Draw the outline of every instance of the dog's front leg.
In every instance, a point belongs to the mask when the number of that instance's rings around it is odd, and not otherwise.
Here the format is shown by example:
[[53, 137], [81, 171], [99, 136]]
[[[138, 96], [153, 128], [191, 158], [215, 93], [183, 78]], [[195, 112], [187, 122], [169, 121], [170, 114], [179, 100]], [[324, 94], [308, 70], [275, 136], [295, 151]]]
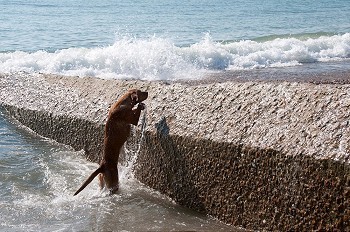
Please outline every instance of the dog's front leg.
[[145, 108], [145, 104], [143, 103], [139, 103], [136, 109], [132, 110], [131, 122], [130, 123], [136, 126], [137, 126], [139, 119], [141, 111], [142, 110], [146, 109]]

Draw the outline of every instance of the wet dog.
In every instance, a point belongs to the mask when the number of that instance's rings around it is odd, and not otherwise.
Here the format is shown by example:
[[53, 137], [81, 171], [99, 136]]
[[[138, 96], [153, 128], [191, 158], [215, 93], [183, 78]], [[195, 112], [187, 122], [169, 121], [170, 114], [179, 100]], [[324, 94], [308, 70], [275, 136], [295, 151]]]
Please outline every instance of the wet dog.
[[[148, 92], [143, 92], [137, 89], [131, 89], [124, 94], [117, 102], [112, 105], [109, 111], [105, 127], [104, 140], [104, 149], [103, 158], [98, 169], [94, 171], [75, 193], [74, 196], [80, 192], [99, 174], [100, 183], [101, 189], [105, 187], [113, 194], [117, 192], [119, 188], [118, 170], [117, 167], [120, 150], [130, 134], [131, 124], [136, 126], [139, 120], [140, 114], [145, 107], [144, 103], [141, 102], [148, 98]], [[133, 108], [137, 103], [138, 105], [136, 109]]]

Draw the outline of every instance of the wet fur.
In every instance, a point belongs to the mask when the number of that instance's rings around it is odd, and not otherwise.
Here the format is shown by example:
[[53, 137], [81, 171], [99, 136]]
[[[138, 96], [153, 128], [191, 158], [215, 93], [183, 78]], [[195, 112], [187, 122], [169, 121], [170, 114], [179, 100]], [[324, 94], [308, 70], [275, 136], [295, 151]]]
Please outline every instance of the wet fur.
[[[76, 192], [74, 195], [76, 195], [81, 191], [99, 174], [100, 184], [101, 188], [107, 187], [113, 195], [119, 188], [118, 170], [117, 168], [120, 150], [130, 134], [131, 124], [136, 126], [138, 122], [141, 112], [144, 108], [144, 104], [141, 102], [148, 98], [148, 93], [135, 89], [131, 89], [126, 93], [115, 103], [111, 107], [109, 111], [107, 121], [105, 126], [104, 141], [104, 152], [103, 158], [98, 169], [94, 171]], [[138, 104], [137, 109], [132, 109], [136, 104]]]

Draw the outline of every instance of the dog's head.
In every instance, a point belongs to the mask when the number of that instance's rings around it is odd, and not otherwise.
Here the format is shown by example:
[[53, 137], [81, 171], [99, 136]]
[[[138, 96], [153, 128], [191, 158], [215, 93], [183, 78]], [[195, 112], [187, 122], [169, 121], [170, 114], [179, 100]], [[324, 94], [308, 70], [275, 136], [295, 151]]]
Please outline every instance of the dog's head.
[[130, 89], [129, 92], [131, 101], [133, 105], [135, 105], [147, 99], [148, 95], [148, 92], [143, 91], [136, 89]]

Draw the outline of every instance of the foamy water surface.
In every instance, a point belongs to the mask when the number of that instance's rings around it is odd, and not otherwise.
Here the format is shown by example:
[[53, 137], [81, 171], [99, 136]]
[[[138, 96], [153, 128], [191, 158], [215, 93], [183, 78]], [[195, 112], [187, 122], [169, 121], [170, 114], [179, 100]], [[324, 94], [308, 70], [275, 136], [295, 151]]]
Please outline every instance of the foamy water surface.
[[45, 51], [27, 52], [20, 51], [5, 53], [0, 53], [0, 70], [7, 73], [22, 71], [33, 73], [34, 72], [50, 73], [77, 76], [93, 76], [101, 78], [157, 80], [192, 79], [199, 79], [203, 73], [232, 70], [242, 70], [296, 66], [311, 63], [335, 61], [349, 62], [350, 52], [350, 33], [345, 34], [304, 39], [300, 38], [279, 38], [262, 42], [247, 40], [225, 43], [213, 41], [209, 35], [205, 36], [200, 42], [185, 47], [177, 46], [169, 40], [155, 37], [147, 39], [120, 38], [113, 45], [93, 48], [70, 48], [49, 52]]
[[350, 53], [350, 24], [348, 18], [350, 11], [350, 2], [346, 0], [333, 1], [329, 0], [311, 1], [300, 0], [288, 1], [273, 0], [262, 2], [257, 0], [228, 2], [213, 0], [192, 0], [180, 2], [168, 1], [137, 0], [132, 2], [123, 0], [115, 2], [103, 0], [97, 2], [75, 1], [31, 0], [27, 1], [21, 0], [14, 1], [0, 0], [0, 72], [10, 73], [23, 71], [32, 73], [37, 72], [79, 76], [92, 76], [102, 78], [156, 80], [199, 79], [209, 73], [242, 70], [294, 67], [309, 64], [330, 62], [349, 63]]
[[134, 179], [131, 170], [130, 163], [120, 165], [120, 175], [121, 189], [118, 194], [112, 196], [100, 190], [96, 179], [76, 197], [72, 196], [75, 191], [87, 177], [96, 169], [98, 165], [85, 160], [82, 152], [76, 152], [67, 147], [36, 135], [6, 117], [1, 112], [0, 117], [0, 190], [0, 231], [130, 231], [199, 230], [223, 230], [234, 229], [205, 216], [186, 209], [177, 205], [170, 200], [144, 186]]

